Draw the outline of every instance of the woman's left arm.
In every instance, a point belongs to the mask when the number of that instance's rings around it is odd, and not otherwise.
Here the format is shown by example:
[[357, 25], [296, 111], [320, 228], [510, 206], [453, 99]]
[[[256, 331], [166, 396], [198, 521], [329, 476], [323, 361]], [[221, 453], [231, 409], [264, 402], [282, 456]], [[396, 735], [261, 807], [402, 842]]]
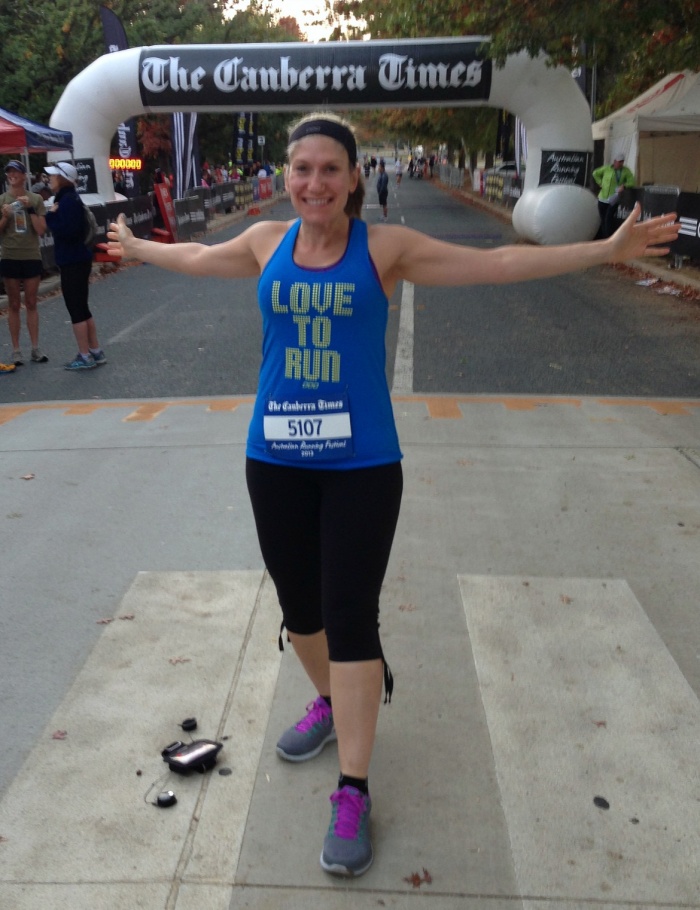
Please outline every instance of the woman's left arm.
[[[597, 241], [588, 241], [556, 246], [510, 245], [487, 251], [438, 241], [416, 232], [395, 228], [396, 233], [401, 231], [401, 238], [394, 248], [399, 253], [391, 257], [388, 276], [396, 280], [405, 279], [419, 285], [448, 286], [483, 284], [503, 284], [555, 276], [599, 265], [617, 263], [648, 256], [663, 256], [669, 252], [669, 245], [677, 238], [680, 227], [673, 213], [642, 221], [637, 220], [641, 211], [638, 203], [628, 218], [609, 239]], [[390, 231], [385, 228], [387, 241]]]

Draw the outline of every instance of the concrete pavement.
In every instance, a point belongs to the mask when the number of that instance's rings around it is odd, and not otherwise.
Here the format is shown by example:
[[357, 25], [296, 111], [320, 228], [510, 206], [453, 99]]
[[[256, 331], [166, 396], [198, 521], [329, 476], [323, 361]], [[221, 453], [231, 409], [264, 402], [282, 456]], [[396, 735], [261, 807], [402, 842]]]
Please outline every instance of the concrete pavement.
[[[382, 634], [396, 682], [393, 703], [382, 707], [371, 776], [375, 864], [364, 877], [350, 882], [329, 878], [317, 864], [337, 771], [335, 745], [300, 767], [283, 763], [274, 754], [275, 739], [313, 697], [291, 650], [277, 651], [278, 607], [260, 558], [242, 476], [250, 398], [76, 402], [0, 406], [4, 533], [2, 591], [14, 594], [3, 632], [5, 697], [47, 719], [9, 781], [0, 804], [0, 907], [15, 910], [298, 908], [529, 908], [700, 907], [700, 777], [697, 760], [700, 680], [700, 401], [474, 396], [430, 397], [408, 394], [393, 397], [404, 457], [405, 498], [382, 601]], [[224, 743], [215, 769], [185, 777], [169, 772], [160, 755], [191, 715], [198, 719], [198, 736]], [[179, 802], [166, 810], [152, 805], [158, 792], [173, 789]], [[72, 657], [69, 679], [58, 667], [57, 650]], [[2, 740], [10, 762], [15, 739], [6, 726]]]
[[[263, 570], [244, 484], [244, 442], [253, 400], [245, 397], [35, 403], [0, 406], [4, 605], [0, 611], [3, 765], [0, 769], [0, 902], [1, 910], [158, 910], [435, 908], [439, 910], [700, 907], [697, 743], [700, 730], [700, 559], [700, 401], [516, 396], [420, 396], [407, 391], [393, 397], [404, 455], [405, 500], [382, 600], [382, 634], [396, 684], [393, 703], [382, 707], [371, 776], [375, 865], [352, 883], [329, 878], [317, 864], [337, 772], [336, 746], [300, 767], [281, 762], [274, 753], [275, 739], [313, 697], [291, 650], [278, 651], [279, 614], [272, 585]], [[195, 735], [224, 743], [214, 770], [185, 777], [168, 772], [160, 750], [184, 735], [180, 723], [193, 715], [199, 723]], [[165, 790], [175, 791], [177, 804], [164, 810], [152, 803]]]

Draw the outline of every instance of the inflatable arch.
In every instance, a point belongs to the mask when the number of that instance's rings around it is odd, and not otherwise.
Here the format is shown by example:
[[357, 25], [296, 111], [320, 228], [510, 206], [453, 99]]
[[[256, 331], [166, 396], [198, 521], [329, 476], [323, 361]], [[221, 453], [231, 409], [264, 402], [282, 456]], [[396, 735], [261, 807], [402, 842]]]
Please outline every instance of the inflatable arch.
[[599, 227], [596, 200], [586, 188], [593, 148], [591, 117], [585, 98], [568, 71], [522, 53], [509, 57], [503, 67], [496, 67], [483, 54], [489, 38], [471, 37], [411, 40], [225, 45], [155, 46], [129, 49], [101, 56], [68, 84], [51, 117], [51, 126], [73, 132], [75, 158], [93, 158], [99, 202], [115, 198], [108, 159], [111, 140], [119, 124], [138, 114], [181, 111], [201, 112], [299, 110], [326, 108], [491, 106], [506, 109], [519, 116], [528, 133], [528, 156], [523, 192], [513, 211], [513, 226], [521, 236], [542, 244], [590, 239]]

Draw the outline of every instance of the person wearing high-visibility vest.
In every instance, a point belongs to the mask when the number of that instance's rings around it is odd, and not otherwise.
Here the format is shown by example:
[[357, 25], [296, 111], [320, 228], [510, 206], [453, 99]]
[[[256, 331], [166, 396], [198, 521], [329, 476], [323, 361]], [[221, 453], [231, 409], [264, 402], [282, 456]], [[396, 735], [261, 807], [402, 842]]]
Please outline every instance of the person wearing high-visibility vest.
[[624, 156], [618, 154], [614, 159], [612, 165], [606, 165], [594, 170], [591, 176], [600, 188], [598, 196], [598, 208], [601, 221], [600, 237], [609, 237], [614, 231], [614, 217], [615, 211], [620, 201], [622, 192], [625, 187], [634, 187], [635, 181], [632, 171], [624, 165]]

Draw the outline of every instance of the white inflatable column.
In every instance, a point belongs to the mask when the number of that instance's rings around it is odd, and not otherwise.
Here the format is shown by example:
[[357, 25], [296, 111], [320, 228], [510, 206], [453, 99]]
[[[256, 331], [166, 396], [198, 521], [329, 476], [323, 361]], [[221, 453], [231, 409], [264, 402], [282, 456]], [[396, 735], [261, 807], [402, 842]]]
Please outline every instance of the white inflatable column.
[[[98, 192], [96, 197], [86, 194], [83, 198], [89, 204], [115, 200], [115, 195], [109, 161], [110, 143], [118, 125], [133, 116], [146, 113], [140, 96], [139, 79], [139, 63], [141, 48], [132, 48], [127, 50], [110, 53], [100, 57], [74, 78], [65, 89], [52, 114], [50, 124], [67, 123], [73, 135], [75, 158], [93, 158]], [[60, 160], [60, 154], [48, 156], [53, 160]]]
[[578, 185], [558, 183], [539, 185], [543, 151], [549, 150], [593, 153], [593, 143], [590, 111], [585, 97], [569, 72], [563, 68], [547, 66], [544, 56], [533, 60], [526, 52], [508, 58], [503, 69], [494, 69], [489, 105], [501, 107], [517, 115], [526, 127], [528, 152], [523, 194], [516, 204], [513, 214], [513, 225], [521, 236], [541, 244], [565, 243], [592, 238], [598, 230], [599, 222], [596, 199], [588, 189]]

